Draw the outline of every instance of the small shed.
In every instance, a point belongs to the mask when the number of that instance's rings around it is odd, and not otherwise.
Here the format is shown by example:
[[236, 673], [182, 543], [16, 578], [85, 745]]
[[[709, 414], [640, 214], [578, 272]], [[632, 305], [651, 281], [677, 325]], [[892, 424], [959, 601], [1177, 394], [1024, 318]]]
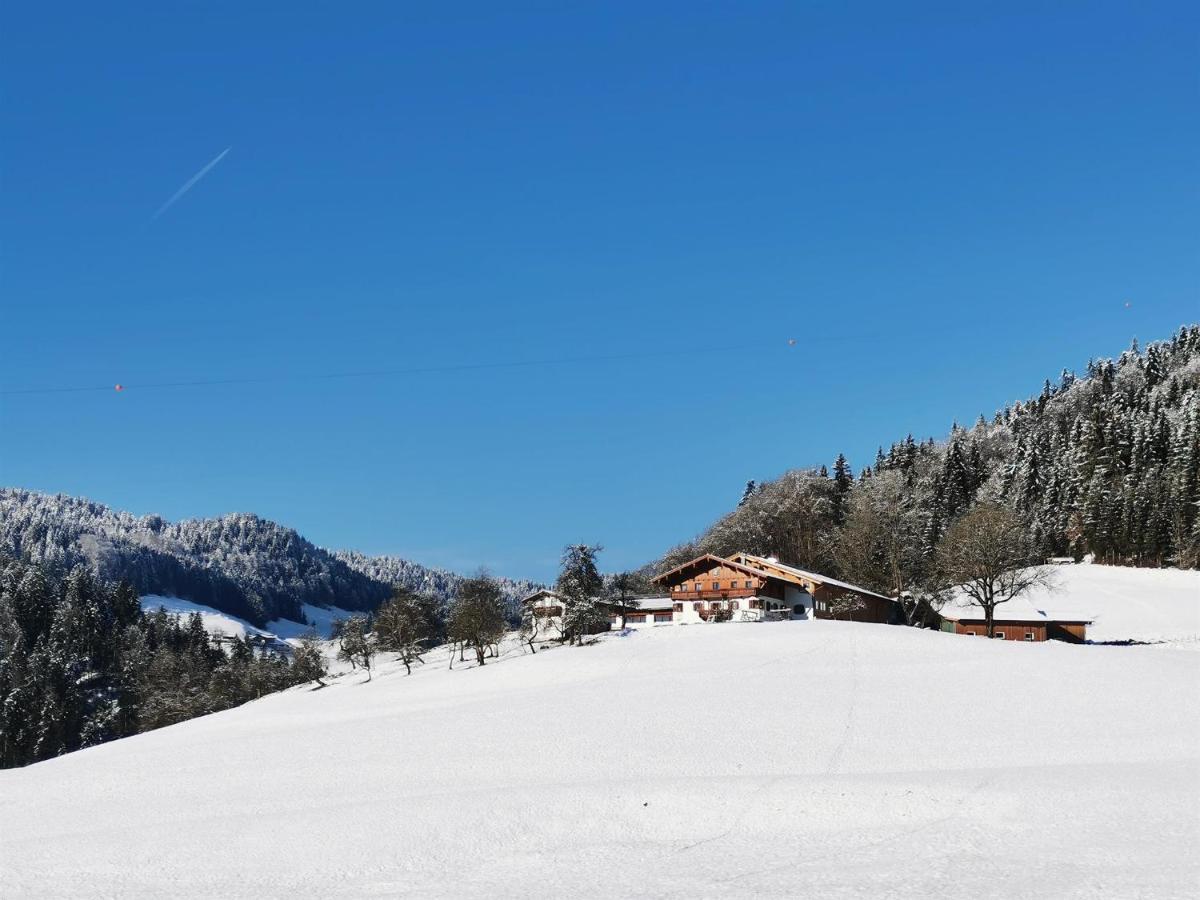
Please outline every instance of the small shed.
[[[1035, 642], [1054, 640], [1076, 643], [1086, 642], [1086, 627], [1091, 622], [1080, 620], [1060, 620], [1051, 618], [1024, 598], [1017, 597], [995, 606], [993, 619], [995, 639]], [[960, 589], [940, 611], [942, 631], [971, 636], [987, 636], [985, 611]]]

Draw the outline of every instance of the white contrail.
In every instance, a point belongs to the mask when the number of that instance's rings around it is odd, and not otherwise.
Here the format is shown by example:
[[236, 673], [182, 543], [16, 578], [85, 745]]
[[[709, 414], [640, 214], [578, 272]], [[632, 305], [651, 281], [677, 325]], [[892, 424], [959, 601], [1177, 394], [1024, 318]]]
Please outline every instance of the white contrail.
[[232, 148], [231, 146], [226, 148], [187, 181], [158, 209], [152, 217], [152, 221], [157, 219], [185, 194], [228, 154]]

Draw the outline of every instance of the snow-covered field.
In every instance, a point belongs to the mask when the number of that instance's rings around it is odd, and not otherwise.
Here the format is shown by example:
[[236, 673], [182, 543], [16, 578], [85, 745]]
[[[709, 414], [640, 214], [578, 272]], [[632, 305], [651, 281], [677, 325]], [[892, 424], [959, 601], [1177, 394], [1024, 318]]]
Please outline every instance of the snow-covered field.
[[328, 638], [331, 634], [332, 626], [335, 619], [345, 619], [355, 614], [349, 611], [336, 607], [323, 608], [309, 604], [302, 604], [302, 611], [308, 623], [299, 623], [286, 619], [276, 619], [267, 623], [268, 629], [283, 640], [297, 638], [314, 629], [321, 637]]
[[1200, 654], [1173, 649], [994, 642], [897, 627], [821, 621], [664, 627], [527, 656], [514, 646], [487, 667], [447, 670], [444, 650], [410, 676], [388, 663], [366, 684], [361, 673], [344, 674], [325, 689], [298, 688], [240, 708], [0, 775], [0, 894], [23, 896], [804, 897], [1192, 897], [1200, 880]]
[[193, 613], [199, 613], [205, 628], [210, 634], [243, 637], [247, 634], [268, 634], [263, 629], [259, 629], [244, 620], [211, 607], [175, 597], [159, 595], [143, 595], [140, 600], [143, 609], [148, 612], [163, 608], [170, 614], [186, 619]]
[[345, 618], [353, 614], [336, 607], [324, 608], [304, 603], [302, 608], [308, 624], [282, 619], [268, 621], [266, 629], [260, 629], [242, 619], [207, 606], [179, 598], [157, 595], [143, 595], [140, 599], [143, 610], [150, 611], [163, 607], [170, 613], [182, 617], [190, 616], [194, 612], [199, 612], [206, 630], [211, 634], [242, 637], [247, 634], [272, 635], [285, 640], [299, 637], [311, 630], [316, 630], [321, 637], [329, 638], [334, 619]]
[[1200, 570], [1154, 569], [1082, 564], [1050, 567], [1055, 583], [1053, 588], [1034, 591], [1021, 599], [1054, 618], [1067, 619], [1093, 619], [1093, 625], [1088, 628], [1088, 639], [1095, 641], [1187, 641], [1200, 644]]

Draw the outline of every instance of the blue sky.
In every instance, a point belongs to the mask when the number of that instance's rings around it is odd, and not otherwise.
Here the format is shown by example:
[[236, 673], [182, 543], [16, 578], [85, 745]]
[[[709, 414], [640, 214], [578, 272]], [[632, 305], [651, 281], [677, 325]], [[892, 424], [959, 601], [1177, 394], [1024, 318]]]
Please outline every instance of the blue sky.
[[[985, 4], [208, 4], [18, 5], [5, 9], [0, 201], [1, 389], [130, 384], [129, 391], [0, 395], [0, 482], [178, 518], [250, 510], [293, 526], [321, 545], [400, 554], [430, 564], [550, 579], [564, 542], [601, 542], [607, 568], [638, 565], [697, 532], [736, 501], [745, 482], [847, 454], [857, 467], [904, 434], [933, 435], [1038, 390], [1044, 378], [1198, 320], [1197, 7], [1187, 3]], [[346, 370], [421, 368], [550, 358], [577, 362], [344, 380], [311, 377]], [[263, 384], [137, 389], [137, 384], [259, 377]], [[227, 146], [232, 150], [160, 217], [154, 212]]]

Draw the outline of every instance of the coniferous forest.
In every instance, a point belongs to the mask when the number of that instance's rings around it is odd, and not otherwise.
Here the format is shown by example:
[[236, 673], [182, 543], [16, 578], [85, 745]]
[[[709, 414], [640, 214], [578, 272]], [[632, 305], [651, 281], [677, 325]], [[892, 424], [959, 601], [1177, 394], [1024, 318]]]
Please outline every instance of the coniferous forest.
[[232, 639], [227, 650], [214, 644], [197, 613], [185, 620], [161, 610], [143, 611], [136, 591], [127, 583], [114, 584], [98, 578], [82, 565], [61, 578], [47, 566], [0, 557], [0, 768], [19, 766], [231, 707], [273, 691], [312, 680], [322, 668], [309, 654], [282, 655], [254, 648], [246, 639]]
[[[65, 570], [84, 564], [105, 580], [129, 582], [139, 593], [179, 597], [235, 615], [261, 627], [277, 617], [304, 622], [303, 603], [365, 612], [374, 609], [389, 596], [394, 584], [447, 601], [455, 593], [464, 576], [395, 557], [369, 557], [353, 552], [332, 552], [316, 546], [292, 529], [251, 514], [232, 514], [216, 518], [169, 522], [157, 515], [135, 516], [82, 498], [0, 488], [0, 551]], [[530, 581], [498, 579], [509, 606], [538, 587]]]
[[965, 427], [955, 424], [945, 442], [907, 436], [879, 450], [871, 464], [856, 475], [843, 455], [829, 468], [794, 470], [764, 483], [749, 482], [738, 506], [694, 540], [671, 550], [658, 565], [671, 565], [707, 551], [723, 556], [738, 551], [777, 556], [784, 562], [849, 578], [870, 588], [893, 593], [916, 586], [930, 575], [934, 549], [950, 525], [977, 502], [999, 502], [1020, 514], [1041, 556], [1093, 556], [1098, 561], [1123, 565], [1197, 567], [1200, 554], [1200, 326], [1188, 326], [1166, 341], [1132, 347], [1117, 359], [1092, 360], [1081, 377], [1065, 370], [1036, 395]]

